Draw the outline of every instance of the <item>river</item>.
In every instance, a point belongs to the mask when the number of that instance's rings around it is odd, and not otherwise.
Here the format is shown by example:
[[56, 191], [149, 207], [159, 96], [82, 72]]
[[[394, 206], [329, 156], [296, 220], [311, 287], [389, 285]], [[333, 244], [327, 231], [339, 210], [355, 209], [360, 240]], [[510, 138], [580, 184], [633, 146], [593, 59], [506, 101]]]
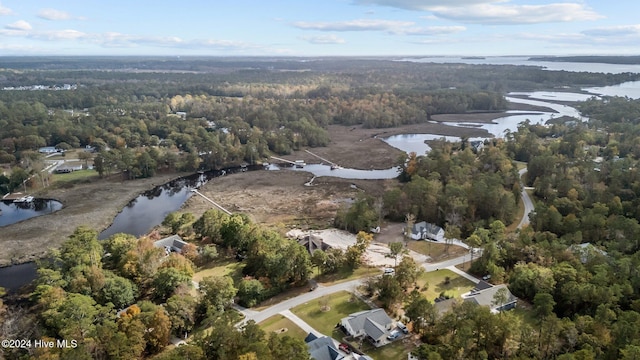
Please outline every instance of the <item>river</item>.
[[[115, 233], [124, 232], [138, 236], [146, 233], [161, 222], [167, 214], [180, 208], [191, 195], [189, 189], [203, 184], [210, 179], [224, 174], [218, 171], [204, 174], [195, 174], [154, 188], [132, 200], [114, 220], [113, 224], [99, 235], [99, 239], [104, 239]], [[515, 131], [518, 123], [529, 119], [532, 123], [541, 123], [554, 117], [566, 115], [585, 121], [576, 109], [570, 106], [553, 103], [543, 100], [568, 101], [583, 101], [590, 95], [558, 92], [533, 92], [531, 93], [510, 93], [506, 100], [551, 108], [554, 112], [540, 112], [535, 115], [526, 115], [513, 112], [488, 124], [467, 122], [451, 123], [450, 126], [469, 126], [486, 129], [492, 136], [503, 137], [506, 130]], [[394, 168], [383, 170], [332, 169], [327, 165], [319, 165], [310, 165], [298, 170], [311, 172], [317, 176], [333, 176], [351, 179], [386, 179], [395, 177], [400, 169]], [[433, 134], [404, 134], [382, 139], [392, 146], [407, 152], [425, 153], [430, 150], [425, 141], [444, 138], [450, 141], [460, 141], [457, 137], [445, 136]], [[0, 268], [0, 286], [12, 291], [32, 281], [36, 276], [34, 263], [29, 263]], [[609, 87], [584, 89], [595, 94], [612, 94], [640, 98], [640, 82], [632, 82]], [[613, 69], [640, 72], [640, 66], [617, 66], [606, 64], [580, 64], [580, 69], [591, 69], [573, 71], [589, 71], [606, 66], [609, 71]], [[228, 169], [225, 173], [263, 169], [263, 166], [254, 166], [247, 169]], [[548, 65], [563, 66], [573, 63], [551, 63]], [[526, 65], [536, 65], [534, 62]]]

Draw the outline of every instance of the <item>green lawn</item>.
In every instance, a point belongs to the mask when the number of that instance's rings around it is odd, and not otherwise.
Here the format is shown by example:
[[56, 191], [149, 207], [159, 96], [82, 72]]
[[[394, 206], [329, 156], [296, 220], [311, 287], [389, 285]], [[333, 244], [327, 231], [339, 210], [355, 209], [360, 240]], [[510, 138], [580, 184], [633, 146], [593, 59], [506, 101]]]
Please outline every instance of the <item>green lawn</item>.
[[[260, 328], [262, 328], [267, 334], [268, 337], [271, 332], [276, 332], [280, 335], [287, 335], [299, 339], [303, 339], [307, 336], [306, 332], [292, 322], [292, 321], [281, 315], [275, 315], [259, 323]], [[282, 329], [286, 329], [286, 331], [281, 332], [278, 330], [284, 330]]]
[[380, 269], [373, 267], [362, 266], [356, 269], [349, 269], [348, 267], [344, 267], [337, 272], [333, 274], [321, 275], [317, 275], [316, 280], [320, 283], [327, 286], [356, 279], [380, 274]]
[[[475, 284], [467, 279], [462, 277], [455, 273], [446, 269], [441, 269], [441, 270], [424, 273], [420, 276], [417, 282], [421, 289], [421, 291], [429, 300], [433, 300], [438, 297], [440, 293], [444, 291], [449, 295], [454, 297], [458, 297], [462, 294], [467, 292], [474, 288]], [[445, 284], [445, 277], [449, 277], [449, 283]], [[424, 290], [425, 283], [428, 284], [428, 289]]]
[[59, 174], [53, 173], [53, 180], [57, 182], [70, 182], [77, 181], [82, 179], [86, 179], [99, 176], [95, 170], [84, 169], [86, 170], [79, 170], [68, 173], [63, 173]]
[[407, 356], [412, 349], [410, 344], [404, 344], [402, 340], [397, 340], [390, 344], [377, 348], [367, 342], [364, 343], [362, 351], [367, 355], [372, 357], [375, 360], [400, 359], [407, 359]]
[[446, 245], [442, 243], [436, 243], [428, 241], [416, 241], [412, 240], [408, 242], [408, 248], [421, 254], [429, 256], [433, 259], [440, 261], [445, 260], [449, 258], [454, 258], [465, 254], [469, 251], [459, 246], [449, 245], [448, 253], [444, 250], [446, 249]]
[[199, 268], [197, 272], [193, 275], [193, 280], [197, 282], [208, 276], [223, 276], [227, 275], [231, 276], [234, 280], [234, 282], [239, 282], [242, 277], [242, 270], [245, 265], [245, 262], [239, 262], [232, 258], [224, 258], [222, 259], [217, 259], [211, 263]]
[[[306, 322], [320, 333], [331, 336], [335, 326], [342, 318], [359, 311], [368, 310], [369, 306], [360, 300], [352, 296], [352, 294], [346, 291], [342, 291], [295, 307], [291, 311]], [[321, 311], [322, 303], [326, 301], [329, 308], [328, 311]]]

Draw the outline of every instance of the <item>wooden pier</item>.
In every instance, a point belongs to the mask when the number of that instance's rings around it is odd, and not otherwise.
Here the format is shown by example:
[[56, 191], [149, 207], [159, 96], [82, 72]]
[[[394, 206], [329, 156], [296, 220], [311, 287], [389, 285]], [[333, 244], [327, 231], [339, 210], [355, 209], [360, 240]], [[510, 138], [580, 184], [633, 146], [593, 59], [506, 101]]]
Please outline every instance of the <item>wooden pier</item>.
[[320, 159], [325, 162], [329, 163], [331, 165], [331, 169], [340, 169], [341, 167], [337, 164], [311, 152], [310, 151], [305, 149], [305, 152], [309, 153], [311, 155]]

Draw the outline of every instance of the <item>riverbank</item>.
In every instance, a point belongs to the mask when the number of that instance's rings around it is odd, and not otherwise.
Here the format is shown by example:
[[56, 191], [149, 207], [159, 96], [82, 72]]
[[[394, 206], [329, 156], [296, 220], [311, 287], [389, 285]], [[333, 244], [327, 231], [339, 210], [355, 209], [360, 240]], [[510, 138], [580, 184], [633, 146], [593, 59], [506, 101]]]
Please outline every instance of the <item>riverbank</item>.
[[[472, 137], [490, 137], [489, 133], [483, 129], [467, 127], [457, 127], [451, 126], [446, 122], [459, 122], [484, 124], [492, 122], [496, 119], [511, 115], [505, 112], [479, 112], [459, 114], [448, 114], [434, 115], [432, 122], [405, 125], [392, 128], [364, 128], [359, 125], [354, 126], [332, 125], [328, 127], [330, 142], [328, 146], [324, 147], [309, 149], [315, 154], [344, 167], [364, 170], [379, 169], [387, 169], [400, 163], [404, 152], [389, 145], [380, 139], [395, 135], [406, 134], [436, 134], [445, 136]], [[508, 110], [527, 111], [521, 115], [543, 112], [555, 112], [554, 110], [544, 107], [518, 103], [509, 103]], [[296, 151], [290, 155], [282, 157], [292, 161], [297, 160], [304, 160], [308, 163], [321, 163], [321, 160], [303, 151]]]
[[[283, 169], [271, 171], [256, 171], [236, 174], [215, 178], [201, 187], [198, 191], [233, 213], [239, 212], [249, 215], [253, 222], [277, 227], [283, 225], [305, 229], [311, 229], [331, 227], [336, 213], [340, 207], [349, 205], [357, 195], [363, 191], [372, 196], [377, 197], [382, 195], [387, 187], [397, 182], [397, 180], [356, 180], [331, 177], [318, 177], [314, 179], [311, 186], [304, 185], [314, 177], [311, 173]], [[199, 196], [193, 196], [184, 203], [181, 211], [191, 213], [198, 217], [214, 206]]]
[[109, 226], [117, 214], [134, 198], [141, 193], [154, 187], [186, 174], [173, 174], [160, 174], [154, 178], [123, 181], [118, 174], [109, 178], [93, 180], [87, 183], [77, 184], [69, 188], [47, 188], [34, 194], [38, 196], [59, 200], [63, 205], [62, 209], [52, 214], [36, 217], [14, 224], [0, 228], [0, 266], [7, 266], [12, 264], [28, 262], [44, 257], [50, 249], [59, 247], [78, 226], [86, 225], [100, 232]]

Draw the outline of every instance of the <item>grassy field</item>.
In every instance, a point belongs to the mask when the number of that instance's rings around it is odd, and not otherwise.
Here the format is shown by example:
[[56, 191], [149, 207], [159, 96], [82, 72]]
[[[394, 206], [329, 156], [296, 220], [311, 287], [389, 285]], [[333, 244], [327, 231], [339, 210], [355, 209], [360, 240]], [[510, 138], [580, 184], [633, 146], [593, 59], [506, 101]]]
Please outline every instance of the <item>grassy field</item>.
[[401, 340], [397, 340], [390, 344], [377, 348], [369, 343], [365, 342], [363, 345], [362, 351], [367, 355], [370, 356], [375, 360], [400, 359], [407, 359], [407, 356], [412, 349], [412, 344], [406, 344]]
[[[350, 292], [342, 291], [295, 307], [291, 311], [306, 322], [320, 333], [331, 336], [335, 326], [342, 318], [347, 316], [352, 313], [369, 309], [368, 305], [356, 298]], [[320, 309], [325, 301], [328, 308], [327, 312]]]
[[380, 269], [375, 267], [369, 267], [363, 266], [356, 269], [350, 269], [347, 267], [345, 267], [333, 274], [323, 275], [317, 275], [316, 280], [320, 283], [327, 286], [356, 279], [380, 274]]
[[421, 254], [429, 256], [435, 261], [442, 261], [446, 260], [450, 258], [454, 258], [462, 255], [468, 253], [468, 250], [458, 246], [450, 245], [447, 254], [446, 250], [446, 245], [442, 243], [437, 243], [429, 241], [408, 241], [408, 248]]
[[[267, 334], [268, 337], [271, 332], [275, 332], [281, 335], [287, 335], [299, 339], [303, 339], [307, 336], [306, 332], [292, 322], [292, 321], [281, 315], [275, 315], [259, 323], [260, 328], [262, 328]], [[282, 329], [286, 329], [286, 331], [281, 332]]]
[[[472, 282], [447, 269], [443, 269], [436, 271], [428, 272], [421, 275], [417, 282], [421, 289], [421, 291], [429, 300], [433, 300], [438, 297], [440, 293], [445, 292], [451, 296], [458, 297], [462, 294], [467, 292], [474, 288], [475, 284]], [[448, 276], [449, 280], [449, 284], [445, 284], [445, 281]], [[428, 289], [424, 289], [425, 284], [428, 284]]]
[[84, 169], [86, 170], [79, 170], [68, 173], [63, 173], [59, 174], [53, 173], [53, 182], [72, 182], [91, 178], [98, 177], [98, 173], [94, 170]]
[[239, 262], [232, 258], [225, 258], [221, 259], [217, 259], [211, 263], [200, 268], [193, 276], [193, 280], [197, 282], [208, 276], [223, 276], [227, 275], [231, 276], [234, 280], [234, 282], [238, 282], [242, 277], [242, 270], [245, 265], [243, 262]]

